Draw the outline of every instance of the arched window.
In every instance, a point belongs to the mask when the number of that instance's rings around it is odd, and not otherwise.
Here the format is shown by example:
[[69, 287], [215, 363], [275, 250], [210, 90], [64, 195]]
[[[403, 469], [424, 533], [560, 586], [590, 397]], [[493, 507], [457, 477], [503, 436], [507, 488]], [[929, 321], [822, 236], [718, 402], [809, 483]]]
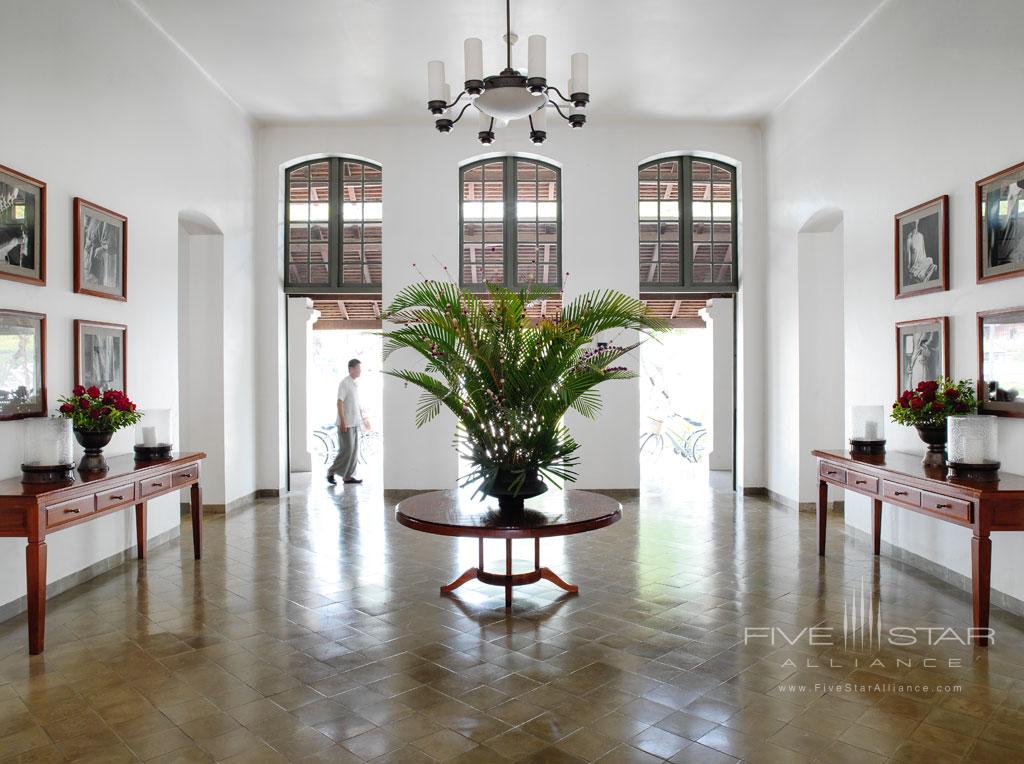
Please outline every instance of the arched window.
[[560, 170], [555, 166], [536, 160], [509, 156], [486, 159], [463, 166], [460, 170], [460, 281], [463, 286], [484, 288], [486, 283], [500, 284], [512, 288], [534, 283], [561, 288], [561, 211]]
[[380, 167], [368, 162], [338, 157], [311, 160], [289, 167], [285, 174], [285, 291], [294, 294], [345, 292], [375, 293], [380, 291], [382, 271], [382, 172]]
[[640, 286], [643, 291], [729, 292], [737, 289], [737, 213], [736, 168], [724, 162], [698, 157], [682, 156], [648, 162], [639, 167], [639, 228]]

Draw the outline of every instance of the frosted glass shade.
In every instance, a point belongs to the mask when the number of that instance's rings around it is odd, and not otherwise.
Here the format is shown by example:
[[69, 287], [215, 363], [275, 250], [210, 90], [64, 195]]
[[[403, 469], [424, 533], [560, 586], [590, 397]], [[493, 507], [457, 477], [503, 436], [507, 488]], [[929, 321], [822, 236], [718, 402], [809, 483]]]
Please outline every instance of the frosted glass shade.
[[967, 415], [947, 417], [947, 439], [948, 462], [971, 465], [981, 465], [998, 462], [997, 437], [997, 417], [989, 415]]
[[171, 424], [171, 411], [167, 409], [152, 409], [141, 412], [143, 417], [135, 426], [135, 445], [149, 448], [164, 447], [172, 445]]
[[57, 467], [73, 464], [72, 447], [72, 420], [61, 417], [51, 417], [49, 418], [33, 418], [24, 420], [22, 436], [23, 448], [22, 466], [30, 467]]
[[850, 407], [850, 439], [868, 441], [885, 440], [884, 426], [885, 418], [885, 412], [882, 406], [860, 405]]
[[444, 63], [440, 61], [430, 61], [428, 64], [428, 101], [438, 101], [444, 99], [445, 85], [445, 70]]
[[519, 87], [500, 87], [487, 90], [475, 100], [476, 107], [485, 113], [499, 120], [509, 121], [523, 118], [533, 113], [546, 101], [546, 96], [542, 94], [534, 94], [525, 88]]

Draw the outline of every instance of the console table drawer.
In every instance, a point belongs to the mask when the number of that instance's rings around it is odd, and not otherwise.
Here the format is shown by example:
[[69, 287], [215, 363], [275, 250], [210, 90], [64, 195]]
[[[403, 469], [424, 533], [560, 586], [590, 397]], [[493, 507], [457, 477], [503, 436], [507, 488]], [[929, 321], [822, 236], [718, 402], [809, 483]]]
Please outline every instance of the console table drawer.
[[926, 492], [921, 493], [921, 507], [945, 518], [966, 523], [972, 523], [972, 506], [969, 502]]
[[132, 502], [135, 500], [135, 485], [132, 483], [104, 491], [96, 494], [96, 511], [102, 511], [109, 508]]
[[140, 492], [140, 497], [144, 498], [161, 493], [168, 490], [172, 487], [172, 475], [169, 473], [167, 474], [145, 479], [139, 482]]
[[198, 479], [199, 473], [199, 466], [196, 464], [184, 469], [174, 472], [172, 476], [172, 486], [176, 487], [192, 483]]
[[95, 512], [94, 496], [90, 495], [85, 497], [53, 504], [46, 507], [46, 526], [48, 530], [80, 518], [90, 515]]
[[819, 467], [819, 475], [835, 482], [842, 483], [846, 483], [846, 470], [834, 464], [826, 462], [820, 462]]
[[887, 481], [883, 481], [882, 493], [884, 498], [892, 502], [909, 506], [916, 507], [921, 506], [921, 493], [919, 490], [900, 484]]
[[878, 490], [878, 479], [874, 477], [851, 471], [848, 471], [846, 479], [847, 485], [855, 490], [873, 494], [877, 494]]

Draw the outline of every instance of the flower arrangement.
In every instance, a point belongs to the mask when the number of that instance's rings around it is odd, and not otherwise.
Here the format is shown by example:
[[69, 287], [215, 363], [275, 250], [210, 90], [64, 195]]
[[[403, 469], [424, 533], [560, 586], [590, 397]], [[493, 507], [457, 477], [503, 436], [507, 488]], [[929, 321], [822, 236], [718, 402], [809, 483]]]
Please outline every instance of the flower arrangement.
[[892, 421], [908, 426], [927, 427], [943, 426], [948, 416], [975, 413], [978, 406], [974, 385], [971, 380], [963, 380], [956, 382], [946, 376], [936, 380], [920, 382], [915, 390], [905, 390], [893, 404], [891, 416]]
[[401, 348], [415, 350], [426, 362], [425, 370], [403, 369], [387, 373], [423, 390], [415, 420], [419, 427], [447, 408], [457, 417], [460, 434], [459, 447], [473, 466], [464, 483], [480, 481], [480, 491], [497, 496], [500, 489], [515, 497], [545, 490], [536, 484], [537, 473], [555, 482], [575, 480], [578, 445], [562, 422], [569, 408], [594, 419], [602, 407], [597, 385], [636, 376], [618, 361], [638, 347], [636, 343], [622, 345], [595, 343], [600, 332], [630, 330], [653, 334], [667, 327], [638, 300], [613, 290], [587, 293], [564, 305], [558, 318], [530, 320], [528, 306], [553, 294], [550, 290], [536, 286], [516, 291], [489, 284], [485, 294], [474, 293], [451, 282], [428, 280], [405, 287], [395, 298], [383, 317], [398, 327], [385, 333], [385, 356]]
[[85, 432], [114, 432], [136, 424], [143, 416], [136, 411], [136, 405], [121, 390], [110, 390], [102, 391], [94, 386], [87, 388], [81, 385], [75, 385], [71, 396], [59, 398], [59, 412], [62, 417], [72, 419], [74, 430]]

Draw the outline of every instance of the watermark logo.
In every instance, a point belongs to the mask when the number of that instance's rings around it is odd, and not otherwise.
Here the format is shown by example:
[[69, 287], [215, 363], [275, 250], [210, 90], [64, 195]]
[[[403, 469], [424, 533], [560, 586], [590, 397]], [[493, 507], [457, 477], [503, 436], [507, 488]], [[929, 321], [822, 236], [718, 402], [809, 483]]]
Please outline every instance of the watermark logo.
[[855, 590], [852, 597], [844, 597], [843, 614], [843, 649], [864, 652], [866, 647], [870, 652], [881, 648], [883, 633], [881, 609], [873, 590], [865, 596], [865, 584], [863, 576], [860, 580], [859, 592]]

